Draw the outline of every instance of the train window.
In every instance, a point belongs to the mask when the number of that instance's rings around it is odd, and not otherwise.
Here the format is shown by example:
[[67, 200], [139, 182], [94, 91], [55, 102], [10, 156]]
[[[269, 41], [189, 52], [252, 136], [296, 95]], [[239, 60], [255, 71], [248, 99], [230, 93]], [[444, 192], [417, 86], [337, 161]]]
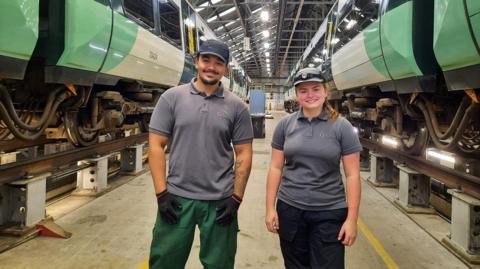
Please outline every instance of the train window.
[[354, 9], [355, 17], [357, 21], [357, 26], [360, 31], [363, 30], [369, 26], [370, 24], [378, 19], [379, 8], [379, 4], [380, 0], [356, 0]]
[[333, 54], [342, 47], [352, 39], [357, 33], [352, 27], [353, 20], [352, 17], [353, 16], [354, 0], [347, 1], [340, 1], [337, 13], [335, 33], [335, 37], [331, 41], [333, 48]]
[[125, 12], [129, 15], [133, 17], [142, 24], [144, 24], [145, 28], [154, 29], [154, 22], [153, 5], [152, 0], [124, 0], [124, 4]]
[[170, 0], [159, 1], [160, 23], [161, 35], [178, 47], [181, 48], [182, 44], [181, 38], [180, 17], [179, 10], [177, 6]]
[[405, 3], [411, 1], [409, 0], [384, 0], [384, 4], [383, 5], [387, 7], [386, 11], [392, 10], [393, 9]]

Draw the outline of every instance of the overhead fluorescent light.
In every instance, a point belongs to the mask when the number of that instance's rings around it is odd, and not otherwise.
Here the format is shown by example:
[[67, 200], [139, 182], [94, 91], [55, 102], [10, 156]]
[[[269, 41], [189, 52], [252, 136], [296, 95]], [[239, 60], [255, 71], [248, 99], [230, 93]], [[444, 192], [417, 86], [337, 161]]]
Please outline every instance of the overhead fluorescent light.
[[229, 26], [235, 23], [237, 21], [232, 21], [226, 24], [225, 25], [225, 26]]
[[264, 43], [264, 48], [268, 49], [270, 46], [270, 44], [268, 43]]
[[265, 52], [265, 56], [269, 57], [270, 56], [270, 52], [266, 51], [268, 52]]
[[262, 21], [268, 21], [269, 17], [268, 11], [262, 11], [260, 16]]
[[351, 19], [353, 20], [350, 20], [346, 26], [346, 29], [351, 29], [357, 22], [358, 21]]
[[207, 22], [211, 22], [217, 19], [217, 16], [214, 16], [208, 19], [207, 18]]
[[232, 8], [226, 10], [220, 13], [219, 16], [223, 16], [228, 14], [232, 12], [236, 9], [236, 7], [232, 7]]
[[266, 58], [266, 63], [269, 63], [270, 61], [270, 59], [268, 58]]
[[260, 8], [256, 9], [257, 10], [252, 11], [252, 14], [254, 14], [262, 10], [261, 6]]
[[267, 30], [263, 30], [265, 31], [262, 31], [263, 36], [266, 38], [268, 38], [270, 36], [270, 32]]

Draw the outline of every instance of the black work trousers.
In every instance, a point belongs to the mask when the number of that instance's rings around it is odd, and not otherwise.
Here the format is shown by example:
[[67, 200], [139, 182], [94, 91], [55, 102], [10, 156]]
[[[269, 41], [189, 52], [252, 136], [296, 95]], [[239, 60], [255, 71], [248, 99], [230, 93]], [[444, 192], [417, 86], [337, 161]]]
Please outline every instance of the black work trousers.
[[279, 200], [277, 201], [277, 211], [279, 219], [279, 231], [281, 247], [285, 266], [288, 269], [343, 269], [345, 250], [344, 246], [338, 238], [339, 232], [347, 216], [347, 208], [322, 211], [308, 211], [299, 209]]

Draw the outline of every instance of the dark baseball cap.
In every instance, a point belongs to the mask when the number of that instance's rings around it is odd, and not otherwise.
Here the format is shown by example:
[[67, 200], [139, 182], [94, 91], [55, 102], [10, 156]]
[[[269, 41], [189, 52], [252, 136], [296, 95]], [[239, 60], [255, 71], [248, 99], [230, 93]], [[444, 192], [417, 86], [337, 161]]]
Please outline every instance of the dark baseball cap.
[[320, 82], [321, 83], [325, 82], [325, 80], [319, 69], [312, 67], [308, 67], [300, 70], [295, 74], [293, 82], [294, 86], [295, 86], [303, 82], [314, 81]]
[[227, 44], [221, 41], [213, 39], [211, 39], [204, 41], [200, 46], [199, 50], [198, 51], [198, 55], [205, 55], [207, 54], [214, 55], [220, 58], [223, 62], [228, 63], [229, 57], [230, 52]]

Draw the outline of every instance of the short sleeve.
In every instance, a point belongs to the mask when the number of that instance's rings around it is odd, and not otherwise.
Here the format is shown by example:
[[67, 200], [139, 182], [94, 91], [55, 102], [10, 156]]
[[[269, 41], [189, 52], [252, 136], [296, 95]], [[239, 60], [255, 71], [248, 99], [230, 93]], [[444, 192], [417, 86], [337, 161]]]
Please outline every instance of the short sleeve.
[[173, 108], [163, 95], [159, 99], [153, 112], [151, 118], [149, 127], [149, 131], [160, 135], [169, 137], [172, 135], [174, 123], [174, 114]]
[[232, 140], [232, 144], [236, 145], [252, 143], [253, 137], [253, 130], [252, 123], [250, 118], [250, 114], [248, 108], [244, 107], [243, 106], [243, 110], [239, 113], [237, 115], [235, 118], [233, 132]]
[[274, 131], [273, 137], [272, 138], [272, 142], [271, 144], [272, 148], [283, 151], [285, 139], [285, 120], [281, 120], [277, 125]]
[[340, 133], [341, 150], [342, 156], [347, 155], [353, 153], [362, 151], [362, 147], [356, 130], [348, 120], [344, 118], [341, 118]]

